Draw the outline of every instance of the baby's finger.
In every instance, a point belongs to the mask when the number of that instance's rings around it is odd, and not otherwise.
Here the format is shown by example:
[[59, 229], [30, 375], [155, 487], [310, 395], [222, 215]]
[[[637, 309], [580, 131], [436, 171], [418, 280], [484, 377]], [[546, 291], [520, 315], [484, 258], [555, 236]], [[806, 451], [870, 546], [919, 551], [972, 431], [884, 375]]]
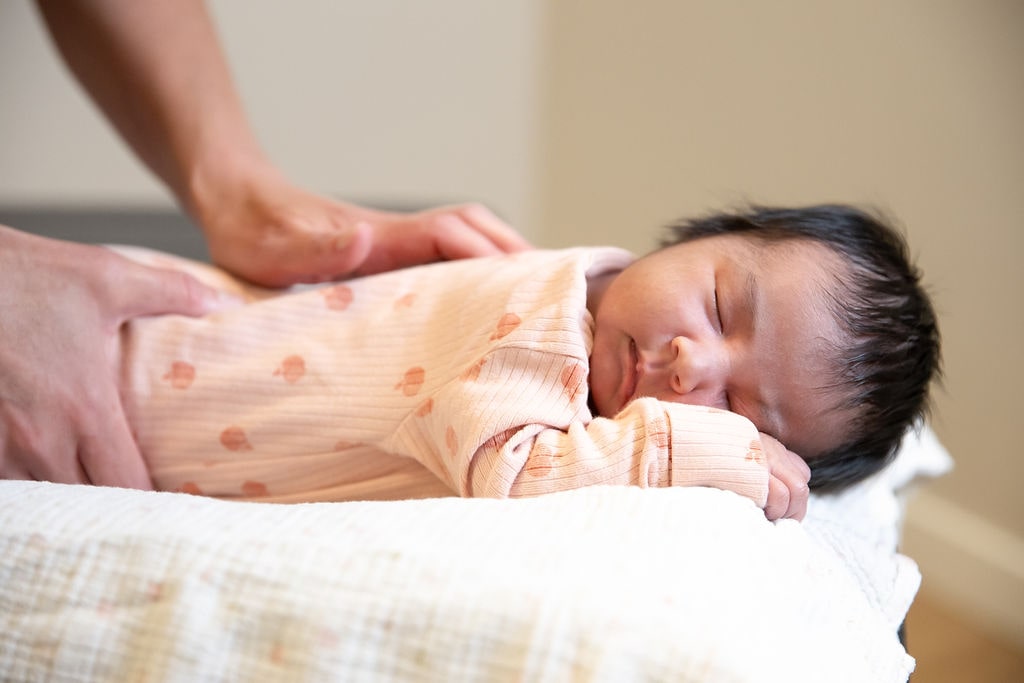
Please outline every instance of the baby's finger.
[[810, 469], [804, 460], [791, 451], [786, 450], [784, 459], [773, 467], [772, 475], [778, 478], [787, 489], [789, 494], [789, 505], [784, 517], [802, 520], [805, 514], [809, 496], [809, 487]]
[[769, 486], [768, 499], [764, 509], [764, 514], [768, 520], [773, 521], [784, 517], [789, 509], [790, 501], [790, 493], [788, 487], [773, 474], [769, 479]]
[[[781, 511], [780, 517], [802, 519], [805, 513], [809, 492], [808, 484], [810, 477], [810, 469], [806, 462], [795, 453], [785, 448], [779, 441], [768, 435], [761, 433], [760, 437], [767, 458], [772, 480], [786, 491], [786, 508]], [[781, 500], [780, 496], [775, 500]]]
[[805, 513], [809, 494], [809, 489], [801, 469], [776, 465], [771, 472], [771, 483], [777, 484], [780, 490], [785, 490], [785, 496], [779, 496], [778, 500], [785, 500], [785, 507], [780, 508], [779, 518], [787, 518], [802, 519]]
[[789, 483], [787, 487], [789, 492], [789, 505], [784, 517], [798, 520], [802, 520], [805, 516], [809, 498], [809, 488], [806, 482], [798, 481], [797, 482]]

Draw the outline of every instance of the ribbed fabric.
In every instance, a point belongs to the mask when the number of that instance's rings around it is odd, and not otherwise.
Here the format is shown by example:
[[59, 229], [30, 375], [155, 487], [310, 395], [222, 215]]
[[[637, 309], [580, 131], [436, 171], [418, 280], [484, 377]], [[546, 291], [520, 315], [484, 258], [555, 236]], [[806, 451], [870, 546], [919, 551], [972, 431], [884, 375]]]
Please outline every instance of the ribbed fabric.
[[755, 427], [742, 416], [706, 408], [665, 403], [648, 398], [635, 401], [612, 419], [593, 417], [588, 408], [588, 367], [593, 321], [586, 307], [587, 276], [625, 267], [634, 257], [614, 248], [579, 248], [429, 265], [322, 287], [299, 287], [281, 295], [249, 287], [210, 267], [138, 250], [123, 250], [137, 260], [186, 270], [217, 287], [246, 296], [248, 305], [200, 319], [168, 316], [133, 321], [123, 332], [123, 383], [125, 406], [157, 487], [229, 498], [293, 501], [406, 498], [448, 495], [501, 497], [534, 495], [598, 484], [710, 486], [732, 490], [764, 506], [768, 476]]

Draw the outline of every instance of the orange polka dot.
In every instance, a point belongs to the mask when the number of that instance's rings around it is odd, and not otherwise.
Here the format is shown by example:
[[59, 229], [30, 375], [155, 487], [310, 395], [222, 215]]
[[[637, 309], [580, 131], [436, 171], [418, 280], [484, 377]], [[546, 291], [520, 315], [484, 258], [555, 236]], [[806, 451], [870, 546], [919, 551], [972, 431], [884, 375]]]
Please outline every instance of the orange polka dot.
[[146, 594], [151, 601], [156, 602], [160, 600], [163, 595], [164, 589], [163, 582], [151, 581], [147, 589]]
[[275, 643], [271, 651], [270, 656], [271, 662], [278, 665], [284, 663], [286, 649], [279, 643]]
[[221, 432], [220, 437], [220, 443], [227, 449], [231, 451], [247, 451], [254, 449], [248, 440], [245, 431], [241, 428], [237, 426], [230, 426]]
[[168, 381], [173, 389], [186, 389], [190, 387], [194, 381], [196, 372], [194, 366], [184, 361], [174, 361], [171, 365], [170, 370], [161, 378], [165, 381]]
[[306, 371], [306, 367], [304, 359], [296, 354], [283, 359], [280, 365], [273, 373], [274, 376], [281, 376], [286, 382], [294, 384], [300, 380], [304, 375]]
[[425, 371], [422, 367], [416, 366], [406, 371], [402, 379], [394, 387], [395, 390], [401, 390], [407, 396], [413, 396], [417, 394], [423, 386], [425, 379]]
[[268, 491], [266, 485], [260, 482], [248, 480], [243, 483], [241, 488], [244, 496], [251, 497], [262, 497], [268, 495]]
[[518, 428], [510, 428], [499, 433], [489, 438], [481, 445], [481, 449], [488, 450], [495, 450], [500, 451], [515, 435], [519, 431]]
[[461, 381], [471, 382], [475, 382], [478, 378], [483, 367], [486, 362], [486, 358], [481, 358], [465, 370], [460, 377]]
[[550, 448], [546, 446], [537, 446], [525, 464], [524, 471], [530, 476], [538, 478], [547, 476], [553, 468], [554, 462], [554, 455]]
[[354, 296], [352, 289], [348, 286], [343, 284], [340, 284], [321, 290], [321, 294], [324, 298], [325, 303], [328, 308], [332, 310], [341, 311], [347, 309], [353, 300]]
[[416, 293], [409, 293], [395, 300], [393, 306], [394, 310], [399, 310], [405, 308], [412, 308], [416, 298]]
[[418, 406], [415, 412], [415, 416], [420, 417], [424, 417], [432, 412], [433, 406], [433, 398], [429, 398]]
[[506, 336], [516, 329], [522, 322], [519, 316], [513, 313], [505, 313], [499, 321], [493, 334], [491, 335], [490, 340], [497, 340]]
[[446, 430], [445, 438], [447, 446], [452, 455], [456, 455], [458, 448], [458, 440], [457, 435], [453, 427], [449, 425]]
[[663, 418], [655, 418], [650, 421], [647, 428], [647, 432], [654, 445], [661, 449], [666, 449], [670, 447], [671, 438], [667, 421]]
[[199, 486], [195, 482], [189, 481], [184, 483], [176, 489], [177, 492], [189, 494], [194, 495], [203, 495], [203, 493]]
[[563, 368], [560, 378], [564, 392], [569, 401], [573, 401], [585, 386], [586, 370], [578, 364], [574, 364]]
[[746, 455], [746, 460], [755, 462], [761, 464], [765, 464], [765, 457], [763, 453], [761, 443], [757, 440], [752, 440], [749, 445], [749, 449]]

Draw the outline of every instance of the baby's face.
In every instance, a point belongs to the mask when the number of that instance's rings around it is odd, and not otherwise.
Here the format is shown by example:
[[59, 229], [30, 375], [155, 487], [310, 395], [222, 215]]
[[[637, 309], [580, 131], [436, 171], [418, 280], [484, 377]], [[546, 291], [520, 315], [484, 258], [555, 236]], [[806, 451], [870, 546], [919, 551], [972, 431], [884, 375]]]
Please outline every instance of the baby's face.
[[762, 431], [777, 438], [790, 449], [807, 457], [836, 446], [846, 435], [846, 416], [835, 408], [837, 392], [824, 389], [832, 380], [830, 361], [841, 335], [828, 303], [828, 289], [847, 268], [836, 254], [818, 243], [800, 240], [765, 245], [737, 234], [700, 239], [661, 250], [635, 262], [615, 278], [595, 306], [595, 334], [591, 357], [590, 390], [599, 415], [612, 417], [634, 398], [649, 396], [668, 401], [717, 407], [745, 415]]

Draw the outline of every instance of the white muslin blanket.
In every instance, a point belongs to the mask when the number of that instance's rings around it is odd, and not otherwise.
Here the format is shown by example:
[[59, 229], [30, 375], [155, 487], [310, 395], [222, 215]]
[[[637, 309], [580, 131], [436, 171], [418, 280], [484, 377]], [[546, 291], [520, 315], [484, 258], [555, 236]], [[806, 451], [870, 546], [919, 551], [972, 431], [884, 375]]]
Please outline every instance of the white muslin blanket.
[[895, 634], [921, 579], [913, 562], [865, 535], [845, 532], [826, 504], [820, 520], [769, 522], [751, 502], [730, 492], [703, 488], [647, 490], [625, 487], [597, 487], [520, 500], [462, 499], [281, 505], [230, 502], [185, 495], [24, 482], [0, 482], [0, 670], [4, 680], [217, 681], [331, 680], [346, 681], [575, 681], [906, 681], [914, 666]]

